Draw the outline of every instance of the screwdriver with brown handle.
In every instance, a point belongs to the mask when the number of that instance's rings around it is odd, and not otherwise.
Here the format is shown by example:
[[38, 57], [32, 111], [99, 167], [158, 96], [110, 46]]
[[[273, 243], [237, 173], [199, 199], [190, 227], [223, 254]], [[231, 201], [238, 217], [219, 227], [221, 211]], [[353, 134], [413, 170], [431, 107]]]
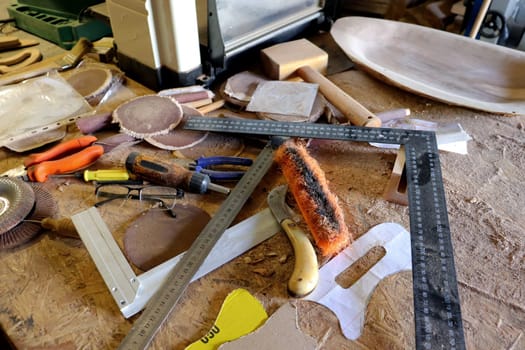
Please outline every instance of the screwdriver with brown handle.
[[131, 152], [126, 159], [126, 168], [129, 172], [137, 177], [159, 185], [176, 188], [180, 188], [197, 193], [202, 194], [210, 190], [225, 194], [230, 194], [229, 188], [212, 183], [208, 175], [191, 171], [173, 162], [168, 162], [141, 154], [137, 152]]

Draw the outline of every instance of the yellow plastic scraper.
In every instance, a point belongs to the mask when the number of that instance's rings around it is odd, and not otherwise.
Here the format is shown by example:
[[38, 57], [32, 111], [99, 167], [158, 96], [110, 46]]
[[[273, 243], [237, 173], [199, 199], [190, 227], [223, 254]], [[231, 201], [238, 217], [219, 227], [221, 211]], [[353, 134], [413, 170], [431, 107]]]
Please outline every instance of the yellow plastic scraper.
[[216, 320], [212, 328], [199, 340], [189, 345], [185, 350], [208, 350], [217, 349], [221, 344], [238, 338], [252, 332], [260, 326], [267, 320], [268, 316], [261, 303], [247, 291], [243, 289], [236, 289], [227, 296], [223, 304]]

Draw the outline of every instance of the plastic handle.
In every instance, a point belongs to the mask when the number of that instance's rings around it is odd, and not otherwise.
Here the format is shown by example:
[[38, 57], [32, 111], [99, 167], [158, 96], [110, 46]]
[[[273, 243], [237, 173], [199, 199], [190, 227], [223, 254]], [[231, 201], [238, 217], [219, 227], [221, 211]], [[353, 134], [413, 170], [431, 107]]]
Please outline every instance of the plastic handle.
[[25, 168], [31, 166], [35, 164], [54, 159], [62, 155], [67, 153], [71, 153], [88, 146], [98, 139], [94, 136], [89, 135], [67, 141], [59, 144], [44, 152], [31, 154], [24, 161]]
[[307, 295], [312, 292], [318, 283], [319, 277], [319, 270], [317, 256], [311, 242], [303, 231], [290, 219], [286, 219], [281, 222], [281, 225], [285, 231], [293, 247], [295, 256], [295, 264], [293, 272], [288, 282], [288, 290], [291, 295], [295, 297], [302, 297]]
[[44, 182], [48, 179], [48, 176], [56, 174], [65, 174], [83, 169], [91, 164], [99, 158], [104, 152], [104, 148], [99, 145], [94, 145], [84, 149], [81, 151], [58, 160], [52, 161], [45, 161], [30, 167], [28, 170], [28, 175], [31, 181]]
[[108, 181], [125, 181], [129, 180], [129, 174], [126, 170], [122, 169], [111, 169], [107, 170], [97, 170], [95, 171], [85, 170], [83, 174], [83, 178], [86, 182], [91, 181], [97, 181], [101, 182]]
[[297, 74], [304, 80], [311, 83], [316, 83], [319, 85], [319, 89], [326, 99], [339, 109], [351, 123], [358, 126], [375, 127], [380, 127], [382, 123], [380, 119], [341, 89], [320, 73], [309, 66], [304, 66], [296, 70]]

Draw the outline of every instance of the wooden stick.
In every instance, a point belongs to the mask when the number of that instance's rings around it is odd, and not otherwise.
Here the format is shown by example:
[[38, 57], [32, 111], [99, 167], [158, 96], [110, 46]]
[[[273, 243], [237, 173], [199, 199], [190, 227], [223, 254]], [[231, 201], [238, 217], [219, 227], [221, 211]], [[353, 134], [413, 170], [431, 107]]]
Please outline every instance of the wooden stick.
[[471, 38], [476, 38], [479, 31], [482, 25], [483, 21], [490, 6], [492, 1], [490, 0], [484, 0], [481, 5], [480, 10], [479, 10], [472, 28], [469, 34], [470, 39]]
[[316, 83], [319, 85], [319, 89], [326, 99], [329, 101], [342, 112], [345, 117], [353, 124], [358, 126], [377, 127], [381, 126], [381, 120], [375, 115], [333, 83], [316, 70], [308, 66], [303, 66], [296, 71], [299, 76], [306, 81], [312, 83]]
[[197, 108], [201, 113], [206, 114], [213, 111], [217, 110], [223, 107], [225, 103], [225, 100], [219, 100], [204, 106]]

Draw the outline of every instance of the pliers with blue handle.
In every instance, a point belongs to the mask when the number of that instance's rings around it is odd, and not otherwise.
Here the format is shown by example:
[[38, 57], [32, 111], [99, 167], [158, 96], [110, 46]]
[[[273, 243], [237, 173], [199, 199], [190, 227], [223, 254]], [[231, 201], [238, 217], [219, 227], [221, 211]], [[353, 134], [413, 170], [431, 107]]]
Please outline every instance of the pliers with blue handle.
[[[210, 157], [201, 157], [192, 162], [188, 165], [190, 170], [208, 175], [212, 182], [225, 181], [232, 181], [239, 180], [244, 175], [245, 171], [243, 170], [238, 170], [237, 166], [252, 166], [253, 160], [249, 158], [230, 156], [212, 156]], [[223, 166], [232, 166], [235, 168], [226, 170]], [[214, 170], [213, 167], [219, 167]]]

